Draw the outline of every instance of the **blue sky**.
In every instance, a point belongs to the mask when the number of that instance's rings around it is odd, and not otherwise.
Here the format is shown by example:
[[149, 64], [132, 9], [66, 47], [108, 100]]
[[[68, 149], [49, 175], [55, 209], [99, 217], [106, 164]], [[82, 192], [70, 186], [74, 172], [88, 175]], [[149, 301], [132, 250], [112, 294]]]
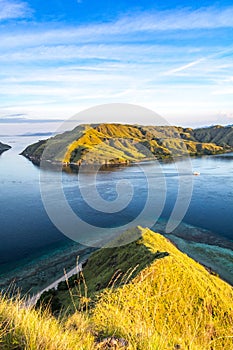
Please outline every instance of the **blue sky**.
[[[171, 1], [167, 2], [150, 0], [136, 1], [51, 0], [47, 2], [39, 0], [26, 1], [16, 0], [0, 0], [0, 104], [0, 126], [2, 133], [9, 131], [9, 127], [24, 131], [29, 131], [38, 127], [39, 123], [50, 130], [57, 125], [59, 119], [66, 119], [86, 108], [105, 103], [133, 103], [152, 109], [161, 115], [172, 124], [190, 126], [233, 123], [233, 6], [231, 1], [212, 2], [208, 1]], [[42, 120], [49, 121], [42, 124]]]

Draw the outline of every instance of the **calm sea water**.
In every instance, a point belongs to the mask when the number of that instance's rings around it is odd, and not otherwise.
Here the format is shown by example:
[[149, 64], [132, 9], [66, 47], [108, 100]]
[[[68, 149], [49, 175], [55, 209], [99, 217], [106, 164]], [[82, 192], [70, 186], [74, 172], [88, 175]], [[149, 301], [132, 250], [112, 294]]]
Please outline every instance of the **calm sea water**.
[[[29, 144], [37, 140], [30, 137], [7, 137], [0, 140], [11, 145], [12, 149], [0, 155], [0, 274], [4, 277], [11, 274], [16, 269], [24, 268], [30, 262], [39, 260], [70, 247], [80, 249], [80, 245], [71, 241], [58, 230], [51, 222], [43, 206], [40, 193], [39, 178], [40, 169], [18, 154]], [[192, 159], [192, 169], [201, 172], [200, 176], [193, 177], [193, 191], [189, 208], [183, 220], [190, 225], [206, 229], [230, 241], [233, 239], [233, 154], [217, 156], [209, 156]], [[90, 223], [99, 227], [111, 227], [126, 223], [137, 217], [145, 204], [147, 193], [147, 182], [137, 166], [116, 168], [111, 171], [103, 171], [98, 173], [97, 180], [97, 187], [99, 192], [105, 200], [114, 200], [117, 196], [115, 184], [120, 180], [129, 180], [134, 188], [134, 196], [128, 207], [117, 214], [104, 214], [92, 209], [82, 200], [77, 183], [77, 174], [63, 173], [64, 191], [68, 202], [75, 212]], [[169, 217], [177, 197], [178, 189], [178, 174], [174, 163], [164, 163], [162, 167], [167, 189], [165, 206], [160, 219], [165, 220]], [[56, 179], [56, 173], [51, 172], [47, 175], [52, 179]], [[154, 167], [152, 163], [147, 163], [148, 173]], [[159, 181], [159, 174], [156, 180]]]
[[31, 164], [29, 161], [18, 154], [24, 149], [25, 145], [32, 143], [36, 140], [31, 137], [14, 137], [3, 139], [2, 140], [10, 144], [13, 148], [0, 156], [0, 237], [1, 241], [0, 250], [0, 272], [6, 269], [12, 268], [19, 264], [21, 259], [26, 259], [40, 254], [47, 250], [51, 246], [67, 243], [67, 239], [56, 229], [50, 221], [43, 207], [40, 195], [39, 178], [39, 169]]

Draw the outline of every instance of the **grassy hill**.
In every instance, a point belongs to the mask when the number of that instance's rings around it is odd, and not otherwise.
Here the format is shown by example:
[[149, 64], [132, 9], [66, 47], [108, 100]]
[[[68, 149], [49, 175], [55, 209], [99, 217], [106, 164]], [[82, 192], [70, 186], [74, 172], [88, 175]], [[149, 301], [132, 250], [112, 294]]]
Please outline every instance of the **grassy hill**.
[[195, 139], [196, 140], [200, 142], [214, 143], [215, 144], [223, 147], [228, 146], [233, 146], [233, 126], [230, 126], [224, 127], [220, 125], [215, 126], [203, 129], [195, 129], [192, 131], [192, 135]]
[[11, 147], [11, 146], [4, 144], [0, 142], [0, 155], [4, 152], [10, 149]]
[[[45, 349], [49, 350], [62, 349], [104, 349], [171, 350], [178, 349], [201, 350], [233, 349], [233, 292], [232, 287], [217, 277], [211, 274], [202, 266], [181, 252], [164, 237], [145, 228], [137, 228], [139, 237], [138, 241], [115, 249], [105, 248], [93, 253], [82, 273], [73, 280], [69, 293], [69, 301], [75, 306], [72, 315], [68, 314], [58, 320], [49, 314], [47, 310], [44, 314], [41, 310], [25, 309], [19, 301], [11, 301], [4, 298], [0, 299], [0, 349]], [[62, 289], [63, 297], [68, 292]], [[98, 294], [96, 298], [95, 289]]]
[[111, 124], [97, 124], [93, 125], [80, 125], [71, 131], [66, 132], [44, 141], [40, 141], [27, 147], [21, 154], [39, 165], [43, 154], [43, 159], [55, 162], [79, 165], [83, 162], [90, 164], [99, 164], [108, 165], [133, 162], [151, 159], [155, 157], [159, 159], [170, 158], [175, 156], [198, 155], [223, 153], [233, 149], [232, 138], [233, 127], [216, 127], [199, 129], [195, 129], [167, 126], [145, 126], [133, 125]]

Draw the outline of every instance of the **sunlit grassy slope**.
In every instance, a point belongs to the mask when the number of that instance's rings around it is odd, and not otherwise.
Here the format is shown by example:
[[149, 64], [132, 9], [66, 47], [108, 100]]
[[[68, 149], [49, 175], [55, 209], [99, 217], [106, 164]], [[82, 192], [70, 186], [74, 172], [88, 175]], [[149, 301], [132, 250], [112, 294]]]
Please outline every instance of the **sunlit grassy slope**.
[[90, 333], [89, 320], [87, 322], [86, 317], [87, 316], [76, 313], [75, 317], [76, 323], [76, 327], [73, 328], [72, 319], [66, 321], [60, 322], [53, 317], [47, 311], [36, 311], [33, 309], [26, 309], [22, 301], [18, 300], [13, 301], [2, 298], [0, 300], [0, 350], [8, 350], [12, 349], [19, 350], [27, 349], [34, 350], [52, 350], [93, 349], [94, 339], [93, 335]]
[[41, 141], [27, 147], [22, 154], [35, 162], [40, 163], [43, 154], [44, 159], [57, 162], [70, 163], [79, 165], [83, 162], [90, 164], [96, 163], [101, 164], [107, 164], [126, 163], [157, 158], [169, 158], [177, 156], [212, 154], [220, 153], [232, 149], [232, 127], [216, 127], [199, 129], [195, 129], [167, 126], [149, 126], [110, 124], [106, 124], [84, 125], [80, 125], [71, 131], [56, 136], [47, 140]]
[[[1, 349], [112, 349], [100, 343], [103, 338], [112, 336], [116, 339], [123, 338], [129, 343], [126, 348], [142, 350], [159, 349], [163, 350], [170, 349], [209, 350], [224, 349], [229, 350], [233, 349], [233, 309], [232, 300], [233, 294], [232, 287], [217, 277], [211, 274], [202, 266], [181, 252], [164, 237], [147, 229], [137, 228], [140, 237], [137, 242], [121, 248], [111, 249], [106, 248], [94, 253], [90, 259], [83, 272], [87, 277], [84, 283], [84, 277], [78, 276], [77, 280], [81, 279], [72, 290], [72, 299], [78, 298], [80, 285], [86, 284], [86, 306], [90, 303], [89, 297], [94, 299], [94, 290], [97, 286], [96, 282], [106, 284], [108, 279], [116, 280], [101, 292], [93, 305], [82, 312], [78, 311], [65, 319], [58, 321], [46, 312], [42, 315], [41, 311], [26, 310], [17, 302], [8, 301], [4, 298], [0, 301]], [[131, 276], [139, 263], [143, 268], [132, 278]], [[117, 270], [122, 269], [122, 274], [120, 278], [123, 284], [117, 278]], [[88, 289], [89, 282], [91, 289], [89, 294]], [[113, 279], [109, 272], [114, 275]]]
[[153, 252], [158, 251], [166, 251], [169, 255], [152, 263], [150, 267], [143, 270], [131, 283], [116, 290], [106, 290], [103, 294], [95, 307], [93, 314], [93, 320], [99, 330], [104, 330], [106, 334], [114, 334], [127, 338], [138, 349], [173, 349], [177, 348], [186, 349], [233, 349], [233, 308], [232, 299], [233, 295], [232, 288], [220, 279], [208, 273], [202, 266], [179, 251], [165, 238], [145, 228], [142, 232], [143, 242], [146, 247]]

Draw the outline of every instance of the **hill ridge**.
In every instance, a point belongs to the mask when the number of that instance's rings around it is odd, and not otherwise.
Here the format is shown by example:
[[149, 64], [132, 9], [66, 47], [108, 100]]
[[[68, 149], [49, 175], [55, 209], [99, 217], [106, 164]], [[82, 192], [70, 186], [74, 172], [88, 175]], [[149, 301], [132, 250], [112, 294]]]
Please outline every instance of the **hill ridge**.
[[[89, 295], [87, 288], [91, 279], [98, 278], [97, 263], [105, 269], [104, 264], [106, 256], [113, 257], [113, 251], [105, 248], [93, 253], [82, 273], [76, 276], [73, 287], [66, 291], [60, 289], [60, 293], [67, 293], [71, 296], [69, 303], [76, 303], [73, 313], [57, 320], [48, 314], [48, 308], [44, 314], [41, 310], [25, 309], [20, 302], [0, 297], [0, 346], [4, 349], [22, 348], [26, 349], [69, 350], [117, 349], [142, 350], [172, 350], [176, 349], [203, 350], [213, 350], [232, 349], [233, 341], [233, 307], [232, 303], [233, 293], [232, 287], [218, 277], [211, 274], [202, 266], [177, 249], [167, 238], [146, 228], [137, 227], [138, 233], [142, 234], [138, 242], [121, 248], [126, 253], [128, 248], [128, 255], [132, 257], [140, 251], [145, 254], [155, 255], [156, 259], [151, 261], [132, 278], [130, 276], [136, 266], [132, 266], [122, 278], [124, 283], [117, 283], [117, 275], [114, 276], [116, 282], [99, 292], [91, 308], [89, 308], [93, 296]], [[158, 252], [168, 253], [158, 258]], [[88, 278], [88, 268], [91, 272]], [[125, 344], [120, 348], [119, 343]], [[117, 261], [113, 259], [112, 264]]]
[[49, 139], [41, 141], [27, 147], [21, 154], [35, 163], [39, 165], [42, 159], [56, 163], [70, 164], [79, 166], [83, 162], [87, 164], [100, 164], [104, 165], [125, 164], [145, 160], [170, 158], [191, 155], [209, 155], [227, 152], [233, 150], [233, 127], [214, 127], [194, 129], [170, 126], [150, 126], [110, 123], [102, 123], [98, 124], [83, 124], [76, 127], [72, 130], [55, 136]]

